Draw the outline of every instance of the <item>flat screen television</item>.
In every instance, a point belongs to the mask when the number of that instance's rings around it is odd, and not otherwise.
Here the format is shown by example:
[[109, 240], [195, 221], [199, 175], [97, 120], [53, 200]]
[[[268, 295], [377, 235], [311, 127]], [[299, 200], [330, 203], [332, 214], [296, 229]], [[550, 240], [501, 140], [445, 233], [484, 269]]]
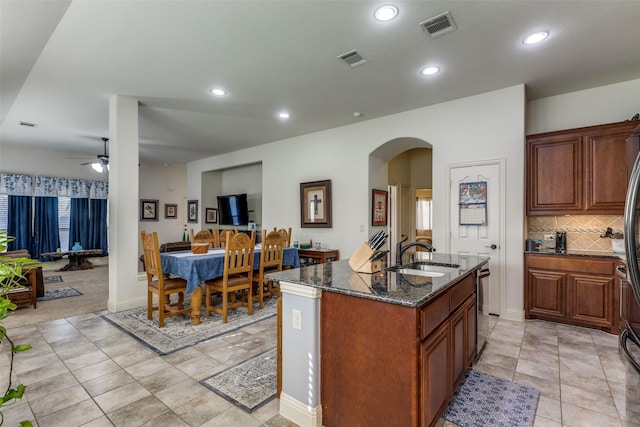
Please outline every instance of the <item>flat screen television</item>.
[[247, 225], [249, 220], [247, 198], [247, 194], [237, 194], [235, 195], [230, 195], [218, 196], [217, 199], [219, 218], [219, 224], [224, 225]]

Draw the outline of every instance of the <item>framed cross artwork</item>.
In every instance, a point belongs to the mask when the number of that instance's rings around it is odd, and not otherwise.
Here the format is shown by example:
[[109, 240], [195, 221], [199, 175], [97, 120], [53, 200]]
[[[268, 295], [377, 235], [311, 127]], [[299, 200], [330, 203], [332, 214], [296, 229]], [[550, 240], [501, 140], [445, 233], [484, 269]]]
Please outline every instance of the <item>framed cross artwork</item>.
[[303, 183], [300, 184], [301, 216], [301, 228], [332, 228], [332, 222], [331, 187], [331, 180], [318, 181]]

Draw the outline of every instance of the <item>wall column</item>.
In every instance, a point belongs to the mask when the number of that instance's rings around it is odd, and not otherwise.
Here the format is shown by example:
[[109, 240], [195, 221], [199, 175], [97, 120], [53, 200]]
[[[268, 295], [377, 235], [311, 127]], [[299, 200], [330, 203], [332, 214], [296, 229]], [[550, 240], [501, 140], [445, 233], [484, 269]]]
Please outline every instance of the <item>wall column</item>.
[[130, 97], [114, 95], [109, 100], [109, 220], [109, 289], [108, 310], [112, 312], [146, 305], [146, 282], [138, 282], [138, 276], [138, 213], [139, 163], [138, 100]]

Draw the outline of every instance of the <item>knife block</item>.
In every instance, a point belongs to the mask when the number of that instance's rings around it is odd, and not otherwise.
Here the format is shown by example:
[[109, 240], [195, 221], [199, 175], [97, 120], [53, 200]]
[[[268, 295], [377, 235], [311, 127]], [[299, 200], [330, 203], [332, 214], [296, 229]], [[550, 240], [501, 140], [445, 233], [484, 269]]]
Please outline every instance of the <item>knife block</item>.
[[375, 251], [369, 247], [366, 243], [362, 243], [352, 255], [349, 260], [349, 264], [354, 271], [361, 273], [370, 273], [368, 274], [376, 273], [382, 270], [382, 260], [370, 261], [371, 258], [380, 251]]

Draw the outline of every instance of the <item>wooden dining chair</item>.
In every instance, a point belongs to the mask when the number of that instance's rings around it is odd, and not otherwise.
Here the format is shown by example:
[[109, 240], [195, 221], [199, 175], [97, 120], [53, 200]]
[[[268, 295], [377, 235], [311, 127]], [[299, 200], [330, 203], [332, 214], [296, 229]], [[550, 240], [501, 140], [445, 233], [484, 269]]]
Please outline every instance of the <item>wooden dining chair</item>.
[[[248, 315], [252, 315], [252, 285], [255, 238], [255, 231], [253, 231], [250, 238], [246, 233], [237, 233], [226, 240], [223, 277], [205, 281], [206, 315], [210, 316], [212, 311], [222, 315], [223, 323], [227, 323], [228, 310], [243, 306], [247, 307]], [[213, 306], [211, 296], [215, 293], [219, 293], [222, 299], [221, 306]], [[235, 294], [239, 292], [243, 294], [239, 296]]]
[[[219, 243], [217, 231], [215, 235], [208, 230], [201, 230], [190, 238], [192, 242], [201, 243], [209, 243], [209, 248], [215, 248], [219, 247]], [[191, 231], [193, 234], [193, 229]]]
[[253, 299], [259, 303], [259, 307], [263, 309], [264, 303], [264, 297], [279, 296], [279, 290], [274, 285], [273, 281], [264, 277], [264, 274], [282, 270], [283, 255], [284, 249], [282, 234], [276, 231], [272, 231], [265, 236], [265, 232], [263, 230], [263, 238], [260, 250], [260, 262], [259, 269], [254, 271], [253, 280], [257, 292], [253, 295]]
[[235, 229], [221, 229], [218, 237], [219, 243], [219, 247], [225, 247], [225, 241], [226, 243], [228, 237], [237, 234], [237, 228]]
[[284, 228], [278, 229], [275, 226], [273, 231], [277, 231], [278, 232], [282, 235], [283, 239], [283, 243], [284, 247], [290, 247], [291, 245], [291, 226], [287, 229]]
[[[190, 309], [184, 307], [184, 297], [187, 287], [187, 281], [181, 278], [172, 278], [162, 273], [161, 261], [157, 234], [156, 232], [148, 233], [141, 231], [141, 236], [147, 277], [148, 315], [150, 321], [153, 317], [153, 311], [158, 311], [158, 325], [160, 328], [164, 327], [165, 318], [179, 315], [189, 313]], [[153, 297], [154, 293], [158, 298], [158, 306], [153, 306]], [[171, 294], [177, 294], [177, 302], [171, 302]]]

